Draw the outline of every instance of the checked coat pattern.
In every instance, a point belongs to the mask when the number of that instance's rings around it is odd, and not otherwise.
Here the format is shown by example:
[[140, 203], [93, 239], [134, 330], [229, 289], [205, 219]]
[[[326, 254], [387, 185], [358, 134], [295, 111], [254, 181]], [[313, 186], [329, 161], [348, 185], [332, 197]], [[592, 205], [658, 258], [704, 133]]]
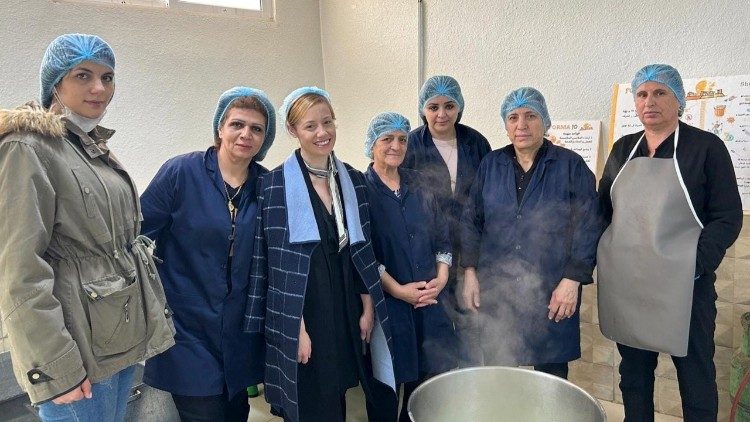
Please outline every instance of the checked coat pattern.
[[[250, 284], [245, 319], [245, 331], [265, 333], [267, 345], [265, 373], [265, 393], [267, 401], [273, 406], [284, 409], [288, 417], [298, 420], [297, 373], [297, 356], [299, 331], [311, 255], [318, 242], [290, 243], [289, 222], [286, 208], [284, 170], [283, 165], [260, 177], [258, 193], [259, 208]], [[367, 190], [363, 174], [346, 164], [347, 171], [355, 189], [360, 220], [365, 241], [350, 245], [351, 259], [372, 297], [376, 313], [376, 322], [380, 321], [390, 350], [392, 341], [383, 292], [380, 285], [378, 267], [371, 244], [369, 206], [367, 199]]]

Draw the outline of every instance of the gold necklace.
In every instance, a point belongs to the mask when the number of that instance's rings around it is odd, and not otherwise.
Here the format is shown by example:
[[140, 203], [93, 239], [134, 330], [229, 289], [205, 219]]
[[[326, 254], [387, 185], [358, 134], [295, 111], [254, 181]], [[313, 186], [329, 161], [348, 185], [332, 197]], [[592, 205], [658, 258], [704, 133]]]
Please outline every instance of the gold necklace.
[[234, 220], [236, 208], [233, 203], [233, 201], [239, 194], [244, 186], [244, 182], [238, 187], [236, 192], [230, 197], [227, 187], [227, 183], [225, 181], [224, 185], [224, 189], [228, 199], [227, 206], [229, 211], [232, 216], [233, 221]]

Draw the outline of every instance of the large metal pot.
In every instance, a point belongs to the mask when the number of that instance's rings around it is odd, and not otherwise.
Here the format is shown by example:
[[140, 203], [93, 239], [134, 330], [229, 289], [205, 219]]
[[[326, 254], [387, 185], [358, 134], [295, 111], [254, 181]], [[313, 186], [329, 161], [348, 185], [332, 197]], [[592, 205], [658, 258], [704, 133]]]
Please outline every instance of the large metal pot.
[[519, 368], [501, 367], [477, 367], [458, 370], [442, 374], [430, 379], [418, 387], [413, 393], [408, 403], [408, 410], [411, 420], [415, 422], [495, 421], [532, 422], [536, 421], [575, 422], [606, 422], [606, 416], [603, 408], [598, 401], [582, 389], [566, 380], [544, 373]]

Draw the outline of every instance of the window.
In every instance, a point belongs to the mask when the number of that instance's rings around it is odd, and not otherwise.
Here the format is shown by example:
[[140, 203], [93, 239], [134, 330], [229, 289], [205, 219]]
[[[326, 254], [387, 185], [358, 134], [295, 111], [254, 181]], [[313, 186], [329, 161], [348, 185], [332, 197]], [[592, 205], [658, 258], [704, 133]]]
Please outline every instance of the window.
[[183, 3], [199, 4], [211, 6], [217, 6], [227, 8], [231, 8], [251, 10], [260, 11], [262, 10], [261, 0], [177, 0]]
[[217, 14], [245, 16], [254, 16], [266, 20], [273, 20], [273, 11], [272, 0], [167, 0], [169, 7], [191, 11], [206, 13]]
[[274, 16], [273, 11], [273, 0], [52, 0], [57, 2], [72, 3], [85, 3], [106, 4], [124, 6], [131, 6], [150, 7], [180, 10], [208, 14], [232, 15], [254, 17], [265, 20], [273, 20]]

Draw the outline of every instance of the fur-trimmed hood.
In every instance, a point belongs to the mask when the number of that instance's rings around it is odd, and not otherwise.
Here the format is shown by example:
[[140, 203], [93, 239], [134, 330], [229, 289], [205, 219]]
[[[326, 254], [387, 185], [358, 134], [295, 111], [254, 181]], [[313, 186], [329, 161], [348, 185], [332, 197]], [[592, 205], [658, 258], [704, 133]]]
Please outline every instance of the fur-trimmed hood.
[[60, 115], [57, 115], [48, 111], [35, 102], [30, 102], [14, 109], [0, 109], [0, 139], [8, 134], [18, 132], [30, 132], [37, 133], [46, 137], [60, 138], [66, 134], [66, 126]]

